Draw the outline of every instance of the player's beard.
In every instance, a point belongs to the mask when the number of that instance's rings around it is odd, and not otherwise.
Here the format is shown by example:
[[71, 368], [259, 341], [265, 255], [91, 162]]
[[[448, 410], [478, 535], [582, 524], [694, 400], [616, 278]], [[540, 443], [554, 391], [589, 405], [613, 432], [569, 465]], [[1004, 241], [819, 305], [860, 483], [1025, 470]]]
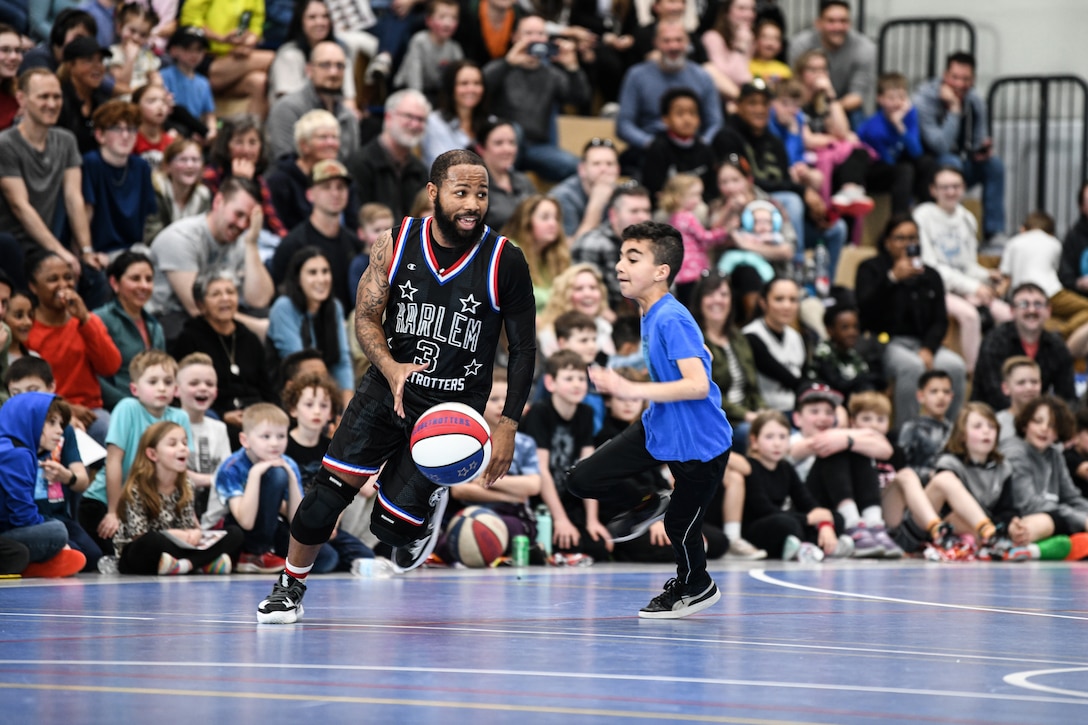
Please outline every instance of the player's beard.
[[472, 229], [464, 230], [457, 225], [456, 218], [449, 217], [442, 207], [437, 195], [434, 201], [434, 219], [443, 238], [446, 242], [460, 246], [469, 246], [477, 242], [482, 235], [484, 225], [482, 213]]

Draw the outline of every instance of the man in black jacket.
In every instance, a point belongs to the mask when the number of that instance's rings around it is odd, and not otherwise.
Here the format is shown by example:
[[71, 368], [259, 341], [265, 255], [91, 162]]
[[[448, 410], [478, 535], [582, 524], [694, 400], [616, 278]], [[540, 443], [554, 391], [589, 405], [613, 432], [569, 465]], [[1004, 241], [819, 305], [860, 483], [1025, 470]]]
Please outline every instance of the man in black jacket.
[[422, 93], [411, 89], [395, 92], [386, 102], [383, 130], [379, 136], [356, 151], [346, 164], [359, 195], [359, 203], [377, 202], [389, 206], [398, 222], [409, 213], [416, 195], [428, 184], [429, 172], [414, 151], [422, 139], [431, 107]]
[[816, 239], [822, 238], [829, 252], [833, 279], [840, 251], [846, 239], [848, 229], [841, 219], [824, 229], [827, 216], [827, 207], [817, 191], [800, 183], [791, 173], [787, 153], [782, 142], [768, 130], [771, 94], [766, 84], [758, 78], [741, 86], [737, 106], [737, 113], [727, 119], [723, 128], [715, 137], [712, 143], [715, 158], [721, 162], [733, 159], [743, 159], [748, 165], [756, 186], [768, 193], [785, 209], [797, 233], [799, 256], [807, 246], [814, 246]]
[[1002, 390], [1002, 367], [1006, 359], [1012, 356], [1028, 355], [1040, 366], [1042, 393], [1051, 393], [1071, 403], [1075, 403], [1073, 356], [1060, 336], [1043, 328], [1050, 315], [1050, 305], [1044, 291], [1033, 283], [1024, 283], [1011, 293], [1013, 320], [997, 326], [983, 339], [973, 379], [972, 398], [986, 403], [998, 411], [1010, 407], [1009, 397]]

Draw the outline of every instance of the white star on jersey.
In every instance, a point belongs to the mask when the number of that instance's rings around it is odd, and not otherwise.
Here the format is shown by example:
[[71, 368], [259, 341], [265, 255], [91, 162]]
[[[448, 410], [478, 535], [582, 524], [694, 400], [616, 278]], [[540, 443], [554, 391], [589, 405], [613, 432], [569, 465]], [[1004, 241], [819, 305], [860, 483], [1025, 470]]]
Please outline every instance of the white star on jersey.
[[474, 299], [474, 295], [470, 293], [470, 295], [466, 298], [458, 298], [462, 305], [462, 313], [468, 312], [474, 314], [476, 314], [478, 306], [482, 303]]
[[412, 286], [411, 281], [409, 280], [399, 286], [401, 294], [408, 300], [414, 302], [414, 295], [418, 290]]
[[466, 372], [466, 376], [473, 375], [477, 375], [482, 365], [473, 359], [471, 363], [464, 366]]

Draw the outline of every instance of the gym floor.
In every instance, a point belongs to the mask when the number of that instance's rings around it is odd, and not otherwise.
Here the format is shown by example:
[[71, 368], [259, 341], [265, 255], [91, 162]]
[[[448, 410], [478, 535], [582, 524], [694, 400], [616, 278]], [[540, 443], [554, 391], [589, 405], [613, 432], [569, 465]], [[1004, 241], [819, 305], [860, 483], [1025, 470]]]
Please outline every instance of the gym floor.
[[915, 560], [901, 562], [846, 561], [809, 567], [796, 564], [711, 562], [723, 599], [707, 611], [682, 620], [640, 620], [636, 610], [658, 593], [672, 570], [664, 566], [604, 565], [573, 569], [424, 570], [393, 579], [360, 579], [345, 575], [311, 577], [302, 623], [284, 626], [256, 626], [254, 606], [270, 590], [272, 576], [147, 578], [85, 575], [69, 580], [0, 581], [0, 686], [4, 723], [339, 723], [606, 723], [639, 722], [774, 723], [1072, 723], [1088, 713], [1088, 565], [1061, 563], [932, 563]]

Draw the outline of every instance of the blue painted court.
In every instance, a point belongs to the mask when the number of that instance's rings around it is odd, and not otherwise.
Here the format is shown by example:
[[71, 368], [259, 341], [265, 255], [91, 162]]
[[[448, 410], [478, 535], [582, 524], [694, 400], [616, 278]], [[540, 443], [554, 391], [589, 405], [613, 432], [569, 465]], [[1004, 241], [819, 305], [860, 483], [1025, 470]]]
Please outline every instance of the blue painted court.
[[270, 589], [271, 577], [109, 578], [93, 575], [57, 582], [39, 580], [0, 582], [0, 722], [13, 723], [376, 723], [607, 723], [640, 722], [773, 723], [1074, 723], [1088, 716], [1088, 566], [1062, 563], [1007, 564], [849, 561], [813, 568], [775, 562], [758, 569], [746, 564], [711, 562], [724, 599], [712, 609], [684, 620], [640, 620], [635, 612], [659, 591], [671, 568], [661, 566], [600, 565], [584, 569], [528, 569], [520, 579], [513, 570], [423, 570], [395, 579], [357, 579], [346, 575], [312, 577], [302, 624], [257, 627], [254, 606]]

